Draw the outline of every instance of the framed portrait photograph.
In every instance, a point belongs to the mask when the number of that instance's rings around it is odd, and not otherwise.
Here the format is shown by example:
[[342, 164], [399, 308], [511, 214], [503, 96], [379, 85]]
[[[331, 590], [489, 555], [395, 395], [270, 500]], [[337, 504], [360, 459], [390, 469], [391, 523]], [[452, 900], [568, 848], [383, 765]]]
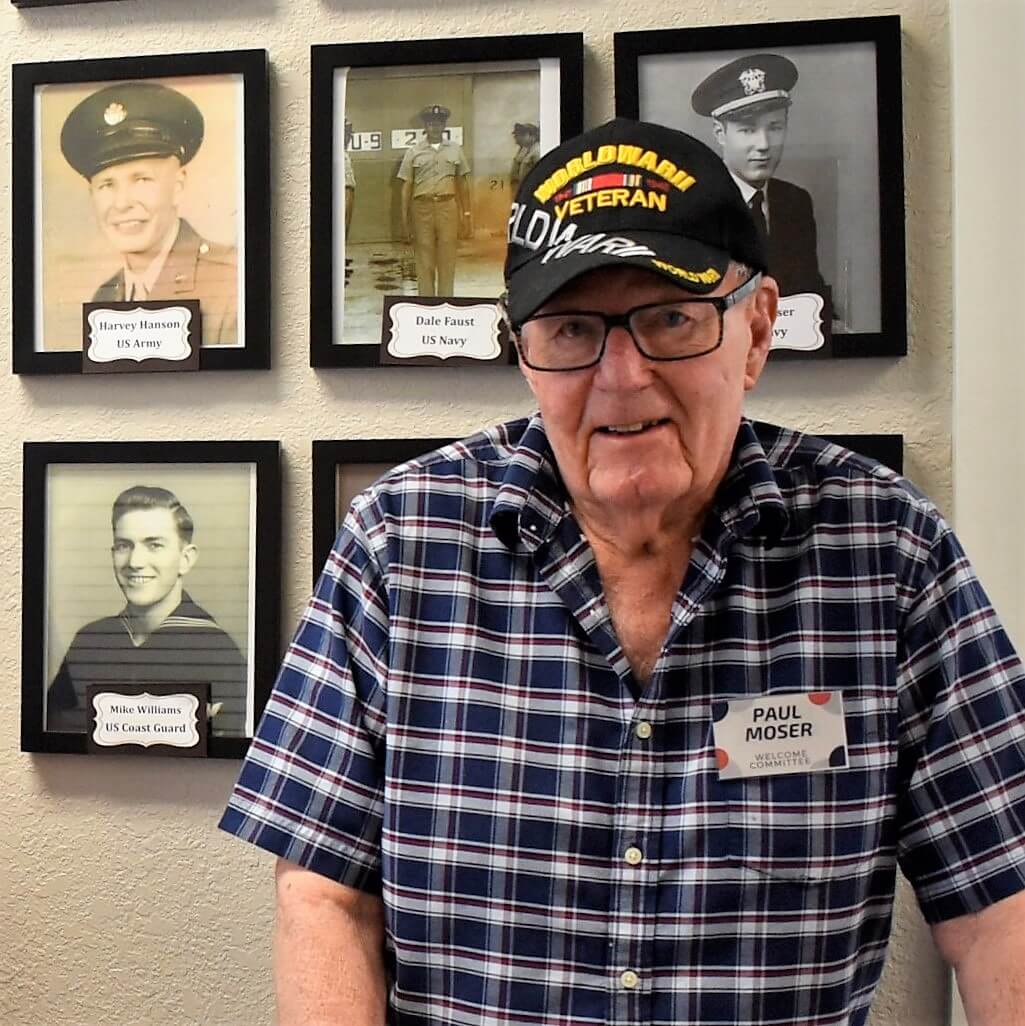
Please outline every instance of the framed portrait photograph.
[[313, 46], [312, 53], [311, 188], [311, 364], [318, 367], [399, 364], [456, 365], [469, 362], [508, 365], [515, 357], [497, 314], [496, 299], [504, 291], [503, 268], [510, 204], [518, 183], [542, 154], [582, 129], [582, 37], [580, 33]]
[[12, 4], [17, 7], [26, 8], [74, 5], [86, 3], [91, 3], [102, 2], [102, 0], [11, 0]]
[[119, 706], [128, 697], [167, 698], [167, 692], [205, 693], [206, 753], [217, 757], [242, 757], [267, 698], [279, 656], [280, 490], [278, 442], [182, 442], [25, 442], [24, 451], [23, 540], [22, 743], [23, 751], [85, 753], [92, 738], [89, 725], [96, 712], [89, 689], [113, 693]]
[[[256, 369], [270, 366], [270, 301], [268, 80], [266, 51], [251, 50], [20, 64], [13, 65], [12, 194], [14, 373], [78, 373], [84, 370], [162, 370], [187, 369]], [[166, 329], [173, 322], [178, 327], [175, 344]]]
[[813, 358], [903, 356], [907, 352], [900, 19], [890, 16], [616, 33], [614, 43], [617, 114], [667, 125], [697, 137], [721, 154], [765, 239], [769, 270], [780, 286], [781, 304], [774, 332], [773, 358]]
[[315, 440], [312, 447], [313, 541], [313, 581], [319, 577], [353, 498], [395, 466], [451, 443], [455, 438], [432, 438], [390, 439]]
[[102, 0], [11, 0], [12, 4], [17, 7], [26, 8], [74, 5], [86, 3], [91, 3], [102, 2]]

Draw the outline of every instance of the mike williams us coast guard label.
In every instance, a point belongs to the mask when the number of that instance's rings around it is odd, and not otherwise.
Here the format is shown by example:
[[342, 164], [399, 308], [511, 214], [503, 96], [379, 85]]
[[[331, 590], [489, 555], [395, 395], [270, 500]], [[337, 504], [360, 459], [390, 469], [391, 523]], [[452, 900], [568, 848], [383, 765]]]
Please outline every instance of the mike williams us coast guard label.
[[795, 773], [823, 772], [848, 766], [847, 742], [841, 691], [773, 694], [756, 698], [712, 701], [713, 731], [719, 774], [721, 780]]

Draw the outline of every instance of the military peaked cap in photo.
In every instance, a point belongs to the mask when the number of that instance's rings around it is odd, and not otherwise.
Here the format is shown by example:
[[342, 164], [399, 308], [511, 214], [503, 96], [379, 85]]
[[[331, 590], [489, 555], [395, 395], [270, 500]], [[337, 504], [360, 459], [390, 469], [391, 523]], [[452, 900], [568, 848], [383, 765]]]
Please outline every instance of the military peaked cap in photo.
[[798, 79], [798, 71], [792, 61], [780, 55], [763, 53], [741, 57], [718, 69], [697, 86], [692, 95], [692, 107], [699, 115], [719, 118], [740, 112], [755, 105], [776, 106], [789, 106], [791, 102], [790, 93]]
[[419, 113], [419, 117], [424, 121], [433, 120], [447, 120], [450, 116], [451, 112], [448, 108], [442, 105], [434, 104], [426, 107]]
[[204, 123], [202, 115], [195, 103], [179, 91], [156, 83], [128, 81], [100, 89], [81, 101], [68, 116], [61, 131], [61, 150], [70, 165], [88, 180], [107, 167], [138, 158], [177, 156], [183, 166], [194, 157], [203, 139]]

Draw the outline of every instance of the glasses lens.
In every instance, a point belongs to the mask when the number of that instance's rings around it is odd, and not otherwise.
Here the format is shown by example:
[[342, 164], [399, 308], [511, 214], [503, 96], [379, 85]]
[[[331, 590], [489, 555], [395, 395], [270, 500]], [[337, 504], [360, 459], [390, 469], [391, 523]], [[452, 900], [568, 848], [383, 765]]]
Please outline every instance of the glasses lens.
[[521, 327], [521, 345], [528, 363], [536, 367], [546, 369], [568, 369], [585, 366], [596, 361], [604, 339], [604, 322], [601, 317], [576, 313], [543, 315], [526, 321]]
[[685, 301], [641, 308], [632, 314], [630, 324], [632, 333], [644, 352], [655, 358], [676, 358], [698, 355], [713, 349], [718, 345], [720, 333], [720, 312], [713, 303]]

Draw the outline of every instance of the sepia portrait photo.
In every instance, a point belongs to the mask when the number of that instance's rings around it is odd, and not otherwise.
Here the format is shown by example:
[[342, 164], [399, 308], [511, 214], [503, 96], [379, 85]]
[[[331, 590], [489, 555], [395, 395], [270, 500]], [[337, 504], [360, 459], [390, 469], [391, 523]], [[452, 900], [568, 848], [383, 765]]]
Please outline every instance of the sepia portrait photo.
[[243, 91], [241, 75], [228, 74], [148, 80], [39, 85], [35, 94], [38, 113], [37, 312], [35, 346], [41, 352], [82, 348], [82, 303], [196, 299], [200, 301], [203, 346], [241, 346], [244, 340], [244, 267], [240, 259], [244, 230]]
[[[270, 366], [270, 313], [269, 102], [267, 52], [257, 49], [14, 64], [12, 68], [12, 215], [13, 371], [19, 374], [79, 374], [96, 341], [86, 317], [99, 311], [125, 317], [138, 309], [198, 312], [201, 323], [189, 322], [189, 344], [197, 343], [199, 369], [261, 369]], [[144, 369], [169, 369], [154, 361]], [[142, 349], [153, 342], [136, 338]]]
[[244, 464], [51, 464], [47, 471], [45, 595], [44, 730], [77, 733], [86, 730], [85, 688], [89, 685], [209, 683], [211, 736], [244, 737], [252, 735], [255, 559], [255, 467]]

